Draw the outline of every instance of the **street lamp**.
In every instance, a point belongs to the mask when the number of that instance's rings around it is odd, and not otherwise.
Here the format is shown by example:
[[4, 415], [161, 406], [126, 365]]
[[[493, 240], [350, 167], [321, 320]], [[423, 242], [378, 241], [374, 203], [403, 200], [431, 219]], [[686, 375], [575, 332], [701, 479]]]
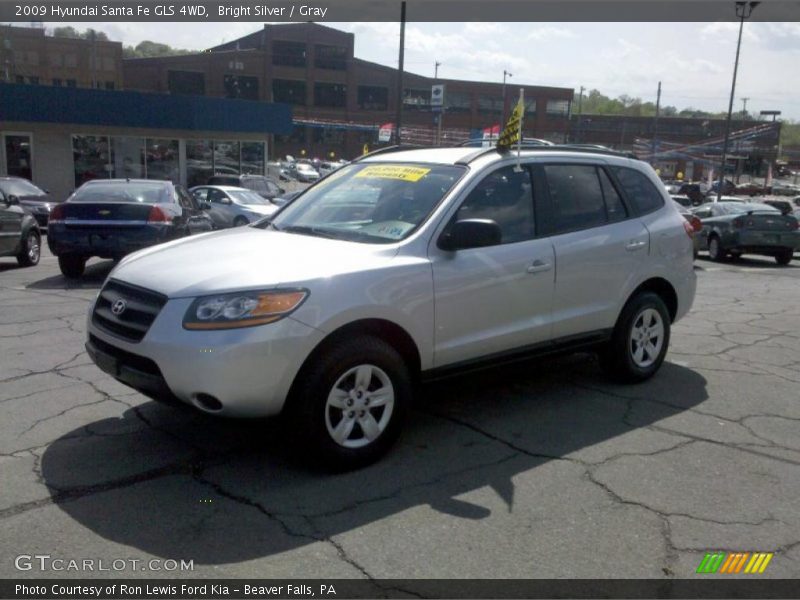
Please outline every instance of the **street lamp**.
[[750, 17], [754, 8], [761, 3], [752, 1], [748, 2], [739, 1], [735, 3], [737, 17], [740, 19], [740, 23], [731, 89], [727, 116], [720, 171], [716, 201], [721, 199], [724, 181], [726, 160], [729, 143], [732, 114], [737, 74], [744, 20]]
[[503, 73], [502, 96], [502, 102], [501, 121], [500, 125], [501, 129], [505, 126], [506, 116], [506, 78], [514, 77], [511, 73], [504, 70]]

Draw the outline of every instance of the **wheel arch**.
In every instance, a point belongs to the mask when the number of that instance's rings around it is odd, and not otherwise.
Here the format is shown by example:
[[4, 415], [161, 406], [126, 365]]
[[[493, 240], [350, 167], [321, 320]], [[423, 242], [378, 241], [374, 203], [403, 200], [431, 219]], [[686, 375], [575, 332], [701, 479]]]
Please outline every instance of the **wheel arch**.
[[412, 382], [418, 382], [421, 369], [421, 356], [418, 348], [413, 338], [404, 328], [392, 321], [380, 318], [367, 318], [350, 322], [339, 327], [324, 337], [307, 356], [294, 378], [287, 397], [287, 405], [291, 403], [296, 393], [298, 382], [302, 382], [311, 365], [333, 344], [344, 337], [362, 334], [371, 335], [385, 342], [394, 348], [401, 356], [408, 367]]
[[658, 295], [664, 302], [667, 307], [671, 322], [674, 322], [678, 309], [678, 298], [676, 290], [670, 282], [663, 278], [659, 277], [654, 277], [643, 282], [630, 294], [625, 303], [626, 304], [634, 297], [640, 293], [645, 292], [652, 292]]

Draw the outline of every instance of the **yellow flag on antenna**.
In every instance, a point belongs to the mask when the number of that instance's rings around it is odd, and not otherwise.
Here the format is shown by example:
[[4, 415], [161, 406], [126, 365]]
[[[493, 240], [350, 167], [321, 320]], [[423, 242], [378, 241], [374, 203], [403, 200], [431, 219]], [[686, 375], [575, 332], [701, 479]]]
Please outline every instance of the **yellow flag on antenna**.
[[498, 149], [510, 149], [512, 146], [520, 141], [522, 120], [524, 108], [524, 99], [520, 97], [501, 133], [496, 144]]
[[362, 155], [365, 155], [369, 153], [369, 149], [368, 144], [365, 143], [363, 146], [362, 153]]

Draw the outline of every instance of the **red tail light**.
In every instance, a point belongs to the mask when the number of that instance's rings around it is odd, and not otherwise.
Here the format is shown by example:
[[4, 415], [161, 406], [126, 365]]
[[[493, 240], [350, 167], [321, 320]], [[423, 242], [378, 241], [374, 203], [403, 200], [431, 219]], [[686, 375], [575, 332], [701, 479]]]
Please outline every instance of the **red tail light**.
[[59, 204], [52, 208], [50, 212], [49, 219], [50, 224], [51, 223], [64, 221], [66, 209], [63, 205]]
[[690, 222], [692, 226], [695, 233], [699, 233], [702, 229], [702, 221], [697, 217], [693, 215], [690, 218]]
[[691, 238], [693, 238], [695, 231], [694, 226], [687, 221], [685, 219], [683, 223], [686, 234]]
[[150, 211], [147, 221], [149, 223], [169, 223], [171, 220], [169, 216], [158, 206], [153, 206]]

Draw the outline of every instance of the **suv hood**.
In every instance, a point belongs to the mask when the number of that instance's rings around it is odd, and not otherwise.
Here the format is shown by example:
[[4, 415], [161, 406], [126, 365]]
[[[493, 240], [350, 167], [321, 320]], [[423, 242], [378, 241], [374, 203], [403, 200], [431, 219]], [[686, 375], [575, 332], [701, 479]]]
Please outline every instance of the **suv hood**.
[[275, 212], [278, 207], [274, 205], [256, 204], [240, 204], [240, 206], [250, 211], [263, 215], [269, 215]]
[[383, 266], [397, 254], [397, 248], [328, 239], [247, 227], [194, 236], [144, 249], [125, 258], [111, 273], [109, 277], [164, 294], [171, 298], [190, 297], [248, 289], [269, 288], [284, 284], [300, 284], [305, 281]]

